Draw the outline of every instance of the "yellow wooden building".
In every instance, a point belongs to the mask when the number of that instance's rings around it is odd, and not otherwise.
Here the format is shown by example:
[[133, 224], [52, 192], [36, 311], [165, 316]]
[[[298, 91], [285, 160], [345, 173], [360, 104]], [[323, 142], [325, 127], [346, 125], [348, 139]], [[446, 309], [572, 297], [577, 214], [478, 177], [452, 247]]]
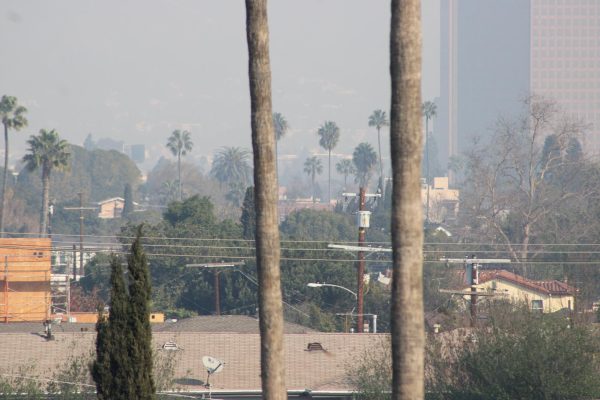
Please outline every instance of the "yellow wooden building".
[[34, 321], [44, 321], [50, 317], [51, 293], [51, 240], [35, 238], [0, 238], [0, 323]]
[[[576, 289], [564, 282], [555, 280], [537, 281], [529, 280], [517, 274], [504, 270], [481, 270], [478, 275], [478, 283], [476, 286], [478, 292], [495, 293], [513, 302], [523, 302], [529, 306], [531, 310], [546, 313], [550, 313], [562, 310], [574, 310]], [[469, 291], [469, 287], [464, 290]]]

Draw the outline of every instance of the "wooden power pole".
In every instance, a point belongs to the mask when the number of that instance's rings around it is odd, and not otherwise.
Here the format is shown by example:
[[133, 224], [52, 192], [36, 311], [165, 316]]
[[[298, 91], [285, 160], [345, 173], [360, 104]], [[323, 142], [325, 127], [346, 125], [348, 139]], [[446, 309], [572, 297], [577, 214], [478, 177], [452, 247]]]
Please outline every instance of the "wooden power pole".
[[358, 244], [359, 250], [357, 256], [357, 332], [362, 334], [363, 330], [364, 300], [364, 284], [365, 262], [365, 253], [361, 248], [365, 246], [366, 238], [366, 230], [369, 226], [370, 218], [370, 212], [366, 210], [366, 197], [381, 197], [381, 193], [373, 194], [367, 194], [365, 187], [359, 187], [359, 194], [353, 193], [343, 193], [343, 196], [348, 197], [356, 197], [358, 194], [359, 200], [358, 223]]
[[243, 262], [218, 262], [214, 263], [194, 264], [186, 264], [186, 267], [215, 268], [214, 274], [215, 306], [215, 315], [221, 315], [220, 292], [220, 281], [219, 277], [220, 273], [219, 268], [223, 268], [240, 266], [246, 264]]
[[490, 294], [477, 293], [478, 277], [478, 269], [481, 264], [506, 264], [512, 261], [509, 259], [478, 259], [474, 257], [470, 258], [467, 257], [463, 259], [443, 258], [440, 260], [449, 264], [463, 264], [465, 269], [465, 278], [469, 286], [470, 284], [470, 294], [465, 292], [448, 290], [439, 290], [442, 292], [457, 294], [468, 295], [470, 296], [470, 326], [475, 328], [477, 321], [477, 300], [478, 296], [490, 296]]
[[[79, 207], [64, 207], [64, 210], [72, 211], [76, 211], [78, 210], [80, 214], [79, 219], [80, 223], [79, 242], [80, 262], [79, 275], [82, 276], [84, 275], [84, 262], [83, 258], [84, 250], [84, 216], [83, 211], [88, 210], [96, 210], [96, 207], [83, 207], [83, 193], [79, 191], [79, 203], [80, 203]], [[76, 260], [74, 260], [74, 264], [76, 264]]]
[[[357, 332], [362, 334], [364, 325], [363, 317], [364, 307], [364, 282], [365, 260], [365, 256], [364, 251], [358, 251], [357, 282]], [[366, 192], [364, 187], [360, 187], [359, 192], [359, 213], [366, 211]], [[366, 228], [363, 224], [359, 222], [358, 245], [360, 247], [364, 247], [366, 239]]]

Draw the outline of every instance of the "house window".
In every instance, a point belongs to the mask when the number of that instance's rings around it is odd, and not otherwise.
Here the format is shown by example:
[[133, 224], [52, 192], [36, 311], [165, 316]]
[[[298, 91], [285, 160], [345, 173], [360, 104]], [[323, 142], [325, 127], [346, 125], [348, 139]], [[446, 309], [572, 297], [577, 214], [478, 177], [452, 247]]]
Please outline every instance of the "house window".
[[532, 311], [543, 312], [543, 300], [532, 300], [531, 307], [532, 307]]

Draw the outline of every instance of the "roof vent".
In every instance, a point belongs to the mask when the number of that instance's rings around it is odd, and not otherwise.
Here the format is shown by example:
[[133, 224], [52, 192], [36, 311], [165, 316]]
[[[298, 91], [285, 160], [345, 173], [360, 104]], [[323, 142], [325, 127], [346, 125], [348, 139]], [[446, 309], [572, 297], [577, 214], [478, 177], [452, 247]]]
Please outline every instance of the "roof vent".
[[162, 345], [162, 349], [168, 351], [175, 351], [183, 349], [179, 346], [178, 346], [176, 342], [172, 341], [167, 341]]
[[306, 351], [325, 351], [325, 350], [321, 344], [322, 343], [316, 342], [311, 342], [313, 343], [308, 343]]

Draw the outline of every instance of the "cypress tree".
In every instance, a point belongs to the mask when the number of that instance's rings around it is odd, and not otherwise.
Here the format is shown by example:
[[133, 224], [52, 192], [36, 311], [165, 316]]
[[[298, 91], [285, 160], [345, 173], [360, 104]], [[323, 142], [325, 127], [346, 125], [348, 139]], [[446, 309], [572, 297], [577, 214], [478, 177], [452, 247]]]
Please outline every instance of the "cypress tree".
[[114, 256], [111, 260], [111, 305], [108, 319], [100, 312], [97, 325], [96, 358], [91, 368], [97, 391], [97, 399], [102, 400], [154, 400], [156, 390], [152, 374], [153, 368], [150, 319], [151, 284], [147, 261], [141, 243], [142, 229], [140, 225], [128, 259], [129, 287], [126, 286], [120, 259]]
[[134, 399], [135, 388], [132, 381], [132, 376], [135, 369], [135, 364], [131, 358], [131, 345], [135, 338], [128, 328], [128, 320], [131, 310], [129, 298], [124, 278], [120, 259], [113, 257], [111, 261], [111, 304], [109, 316], [109, 334], [111, 346], [111, 373], [113, 377], [113, 384], [111, 390], [111, 399], [119, 400]]
[[97, 398], [100, 400], [110, 400], [110, 389], [113, 385], [110, 367], [110, 341], [108, 323], [106, 316], [103, 311], [103, 307], [99, 307], [98, 314], [98, 320], [96, 324], [97, 337], [96, 338], [96, 359], [91, 366], [91, 372], [93, 379], [96, 384], [96, 388]]
[[124, 204], [122, 212], [122, 217], [125, 218], [127, 217], [133, 212], [134, 208], [132, 192], [132, 188], [130, 184], [128, 182], [125, 186], [124, 191]]
[[99, 309], [99, 318], [96, 327], [97, 334], [96, 343], [96, 359], [92, 366], [92, 374], [97, 390], [97, 398], [101, 400], [129, 400], [133, 391], [131, 376], [134, 368], [129, 355], [129, 351], [133, 338], [128, 328], [127, 321], [129, 310], [129, 301], [120, 260], [114, 255], [111, 260], [111, 275], [110, 279], [111, 291], [110, 313], [108, 319]]
[[254, 239], [256, 219], [254, 200], [254, 187], [248, 187], [246, 191], [242, 206], [242, 212], [240, 220], [243, 228], [243, 235], [244, 239], [250, 240]]
[[156, 389], [152, 374], [153, 367], [152, 346], [152, 335], [150, 321], [151, 281], [146, 257], [141, 244], [142, 226], [138, 228], [137, 236], [132, 245], [130, 254], [128, 258], [129, 284], [129, 297], [130, 311], [128, 322], [129, 330], [133, 340], [130, 350], [130, 363], [135, 366], [132, 376], [135, 394], [132, 398], [143, 400], [154, 399]]

